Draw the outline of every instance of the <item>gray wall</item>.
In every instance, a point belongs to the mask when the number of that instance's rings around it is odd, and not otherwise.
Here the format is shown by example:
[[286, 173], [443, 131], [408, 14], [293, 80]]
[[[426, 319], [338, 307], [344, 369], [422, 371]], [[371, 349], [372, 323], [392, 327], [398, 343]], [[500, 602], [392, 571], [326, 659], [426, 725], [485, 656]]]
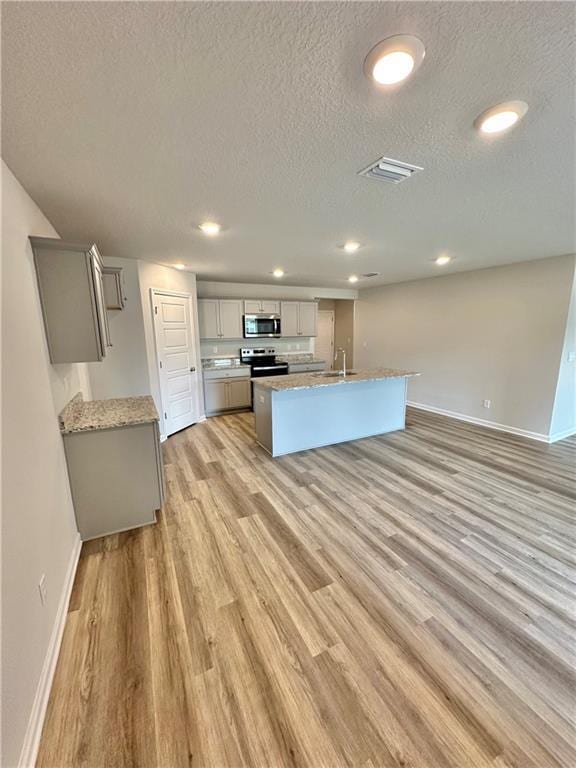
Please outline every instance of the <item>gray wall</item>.
[[[409, 400], [420, 404], [547, 436], [549, 432], [565, 333], [575, 262], [575, 256], [564, 256], [502, 267], [460, 273], [361, 291], [356, 306], [355, 339], [355, 366], [360, 367], [387, 366], [420, 371], [423, 375], [409, 384]], [[491, 400], [491, 409], [482, 408], [483, 399]]]
[[[58, 235], [6, 166], [2, 163], [2, 386], [2, 441], [3, 445], [2, 526], [2, 744], [1, 766], [9, 768], [18, 763], [45, 661], [54, 638], [59, 606], [66, 588], [66, 580], [79, 543], [57, 415], [66, 402], [80, 389], [90, 398], [85, 364], [50, 366], [45, 337], [29, 235], [54, 237]], [[37, 586], [43, 573], [46, 577], [47, 603], [42, 607]]]

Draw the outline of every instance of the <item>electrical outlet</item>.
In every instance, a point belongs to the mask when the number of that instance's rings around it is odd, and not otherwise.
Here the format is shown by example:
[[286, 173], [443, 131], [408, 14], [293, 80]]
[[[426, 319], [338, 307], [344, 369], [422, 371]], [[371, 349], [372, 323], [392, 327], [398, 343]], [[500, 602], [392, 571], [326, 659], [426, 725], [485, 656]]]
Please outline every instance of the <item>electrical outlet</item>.
[[572, 363], [575, 362], [576, 362], [576, 351], [570, 351], [568, 354], [568, 362]]
[[44, 573], [40, 579], [38, 586], [41, 601], [42, 605], [45, 605], [47, 600], [47, 594], [46, 577]]
[[219, 353], [218, 352], [218, 348], [217, 346], [213, 346], [212, 348], [212, 352], [215, 354]]
[[491, 400], [487, 399], [485, 399], [484, 401], [483, 399], [482, 406], [485, 408], [490, 409], [491, 405]]

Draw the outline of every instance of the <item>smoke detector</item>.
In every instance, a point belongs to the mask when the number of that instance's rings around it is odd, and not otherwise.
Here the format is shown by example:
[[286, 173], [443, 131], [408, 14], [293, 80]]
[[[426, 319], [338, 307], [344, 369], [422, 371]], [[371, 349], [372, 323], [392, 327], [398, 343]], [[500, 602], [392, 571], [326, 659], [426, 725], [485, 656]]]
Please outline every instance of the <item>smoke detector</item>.
[[375, 180], [397, 184], [409, 178], [424, 168], [386, 157], [382, 157], [368, 166], [368, 167], [358, 172], [359, 175]]

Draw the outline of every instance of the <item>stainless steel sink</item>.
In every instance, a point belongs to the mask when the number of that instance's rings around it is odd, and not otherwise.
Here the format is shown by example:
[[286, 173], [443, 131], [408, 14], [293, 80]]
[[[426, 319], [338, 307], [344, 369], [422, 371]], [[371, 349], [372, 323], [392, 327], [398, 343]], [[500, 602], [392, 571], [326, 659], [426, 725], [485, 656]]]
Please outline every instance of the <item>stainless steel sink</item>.
[[336, 371], [323, 371], [325, 372], [320, 372], [312, 374], [312, 376], [316, 377], [345, 379], [352, 376], [358, 375], [356, 372], [348, 372], [344, 375]]

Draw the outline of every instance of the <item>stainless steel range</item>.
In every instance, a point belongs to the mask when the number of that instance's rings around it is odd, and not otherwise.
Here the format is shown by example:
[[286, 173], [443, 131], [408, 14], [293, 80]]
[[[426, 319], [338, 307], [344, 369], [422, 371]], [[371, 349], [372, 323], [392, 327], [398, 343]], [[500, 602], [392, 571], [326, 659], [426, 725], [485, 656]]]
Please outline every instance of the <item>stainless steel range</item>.
[[[240, 348], [240, 354], [241, 362], [245, 364], [249, 364], [251, 368], [251, 378], [284, 375], [288, 374], [289, 370], [288, 362], [276, 362], [276, 352], [275, 348], [269, 347], [259, 347], [257, 348]], [[253, 411], [254, 396], [253, 382], [251, 387], [252, 393], [251, 399]]]
[[289, 367], [287, 362], [282, 362], [276, 361], [276, 352], [275, 348], [267, 347], [259, 347], [257, 348], [244, 348], [240, 349], [240, 354], [241, 362], [250, 365], [252, 378], [259, 377], [283, 375], [288, 374]]

